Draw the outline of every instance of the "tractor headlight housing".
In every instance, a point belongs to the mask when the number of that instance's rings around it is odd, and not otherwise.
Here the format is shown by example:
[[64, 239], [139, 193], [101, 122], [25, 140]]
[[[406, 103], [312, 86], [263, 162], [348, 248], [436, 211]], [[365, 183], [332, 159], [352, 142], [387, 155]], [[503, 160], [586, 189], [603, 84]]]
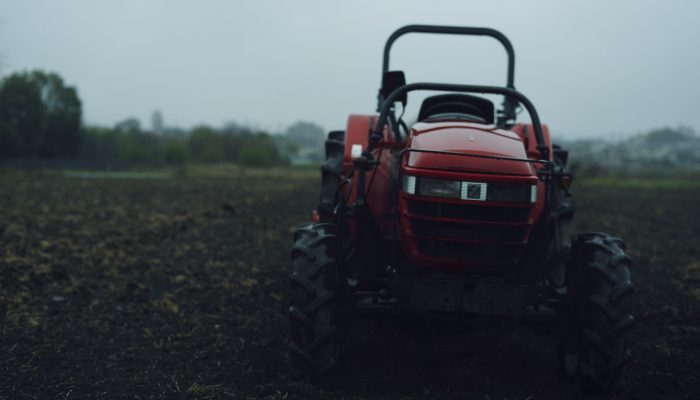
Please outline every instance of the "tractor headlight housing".
[[457, 181], [446, 180], [426, 178], [422, 177], [418, 179], [417, 194], [422, 196], [426, 196], [450, 198], [459, 198], [461, 191], [461, 182]]
[[439, 179], [408, 175], [404, 175], [402, 181], [402, 188], [405, 193], [412, 195], [468, 200], [502, 202], [535, 203], [537, 198], [537, 185], [530, 184], [503, 182], [473, 182]]
[[425, 177], [405, 175], [403, 178], [403, 191], [408, 194], [415, 195], [435, 197], [459, 199], [462, 194], [462, 181], [457, 181], [431, 178]]

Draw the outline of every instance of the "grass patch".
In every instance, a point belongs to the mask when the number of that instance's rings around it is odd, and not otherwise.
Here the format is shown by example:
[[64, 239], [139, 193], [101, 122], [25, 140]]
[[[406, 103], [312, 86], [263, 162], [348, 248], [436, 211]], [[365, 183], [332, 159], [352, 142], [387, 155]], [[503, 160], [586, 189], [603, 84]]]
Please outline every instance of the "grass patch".
[[163, 179], [170, 178], [171, 174], [164, 172], [144, 172], [122, 171], [82, 171], [71, 170], [67, 171], [63, 171], [62, 175], [67, 178], [90, 179]]
[[58, 177], [78, 179], [116, 179], [133, 180], [156, 179], [185, 178], [272, 178], [296, 180], [313, 179], [320, 178], [320, 165], [276, 167], [246, 167], [230, 163], [219, 163], [217, 164], [187, 164], [180, 166], [136, 166], [114, 170], [104, 169], [78, 168], [52, 168], [30, 169], [7, 167], [0, 167], [0, 177], [9, 177], [29, 179], [41, 176]]
[[232, 178], [244, 177], [263, 178], [278, 178], [299, 179], [320, 178], [320, 166], [300, 166], [278, 167], [263, 168], [253, 167], [245, 167], [230, 163], [222, 163], [220, 164], [193, 164], [182, 167], [175, 170], [175, 174], [180, 176], [197, 177], [209, 177]]
[[614, 187], [626, 188], [647, 189], [681, 190], [696, 189], [700, 189], [700, 180], [689, 178], [663, 178], [623, 177], [616, 177], [609, 176], [603, 177], [584, 178], [579, 181], [586, 186]]

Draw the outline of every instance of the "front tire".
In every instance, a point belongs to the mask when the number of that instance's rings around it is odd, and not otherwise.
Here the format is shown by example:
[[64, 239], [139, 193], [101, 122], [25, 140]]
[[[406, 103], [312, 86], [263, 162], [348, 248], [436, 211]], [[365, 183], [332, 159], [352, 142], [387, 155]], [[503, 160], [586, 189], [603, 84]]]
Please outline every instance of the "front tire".
[[338, 333], [341, 320], [339, 301], [339, 291], [335, 253], [335, 225], [328, 223], [306, 225], [295, 232], [295, 241], [292, 251], [292, 265], [290, 277], [291, 293], [289, 312], [291, 332], [290, 353], [303, 379], [317, 380], [334, 370], [339, 363], [341, 352]]
[[628, 333], [634, 323], [634, 318], [631, 313], [633, 288], [630, 271], [631, 259], [625, 252], [625, 245], [620, 239], [599, 233], [580, 234], [573, 243], [567, 270], [567, 281], [569, 310], [567, 334], [560, 352], [560, 363], [564, 374], [574, 380], [585, 394], [598, 394], [615, 392], [620, 386], [624, 368], [631, 358], [628, 346]]

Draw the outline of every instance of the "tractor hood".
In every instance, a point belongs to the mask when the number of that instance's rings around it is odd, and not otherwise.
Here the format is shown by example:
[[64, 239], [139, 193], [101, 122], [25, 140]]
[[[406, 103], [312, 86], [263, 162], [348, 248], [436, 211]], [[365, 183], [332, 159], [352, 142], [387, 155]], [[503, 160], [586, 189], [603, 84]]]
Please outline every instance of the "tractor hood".
[[[409, 145], [411, 149], [434, 151], [444, 151], [477, 155], [499, 156], [511, 158], [528, 159], [523, 144], [518, 135], [511, 131], [499, 129], [492, 125], [464, 122], [445, 121], [441, 122], [418, 122], [412, 128], [412, 137]], [[473, 157], [415, 152], [410, 152], [407, 158], [408, 166], [413, 168], [464, 171], [510, 175], [532, 175], [533, 171], [529, 163], [513, 161], [497, 160]]]

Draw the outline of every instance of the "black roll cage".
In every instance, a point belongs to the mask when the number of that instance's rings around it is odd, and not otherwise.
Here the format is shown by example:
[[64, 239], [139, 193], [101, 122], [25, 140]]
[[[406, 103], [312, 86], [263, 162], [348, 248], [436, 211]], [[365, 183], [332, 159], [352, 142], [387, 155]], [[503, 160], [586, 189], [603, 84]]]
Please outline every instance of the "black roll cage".
[[436, 91], [491, 94], [502, 95], [516, 100], [525, 107], [529, 114], [532, 122], [537, 143], [537, 148], [540, 153], [541, 160], [549, 160], [548, 147], [544, 140], [541, 123], [537, 112], [534, 106], [527, 97], [513, 88], [492, 86], [447, 84], [441, 83], [413, 83], [399, 87], [389, 95], [383, 103], [375, 125], [369, 131], [369, 140], [368, 151], [370, 151], [376, 143], [382, 140], [384, 128], [390, 113], [393, 112], [393, 104], [399, 97], [409, 92], [420, 90]]
[[[397, 39], [402, 36], [409, 33], [425, 33], [480, 36], [487, 36], [497, 39], [504, 47], [508, 55], [507, 78], [506, 88], [515, 89], [514, 83], [515, 57], [513, 46], [507, 37], [496, 29], [477, 27], [461, 27], [429, 25], [407, 25], [393, 32], [387, 40], [384, 48], [383, 57], [382, 75], [389, 70], [390, 51], [392, 46]], [[503, 105], [502, 115], [499, 119], [499, 124], [505, 124], [506, 121], [515, 120], [516, 116], [516, 105], [512, 98], [506, 96]], [[382, 107], [385, 101], [382, 97], [380, 92], [378, 108]]]

